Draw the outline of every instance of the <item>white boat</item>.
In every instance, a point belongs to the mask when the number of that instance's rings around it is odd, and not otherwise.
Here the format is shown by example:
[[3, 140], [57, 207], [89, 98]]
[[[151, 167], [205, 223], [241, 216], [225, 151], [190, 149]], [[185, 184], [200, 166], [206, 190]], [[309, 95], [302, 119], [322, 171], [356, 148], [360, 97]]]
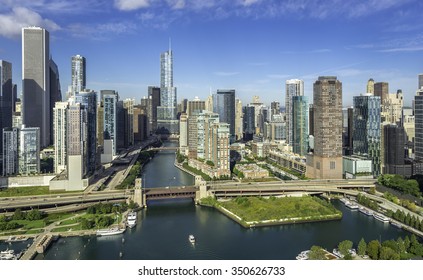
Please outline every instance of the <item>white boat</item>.
[[359, 210], [360, 212], [368, 216], [372, 216], [373, 215], [373, 211], [367, 209], [363, 207], [360, 207]]
[[189, 237], [188, 238], [190, 242], [194, 244], [196, 241], [194, 235], [189, 235]]
[[107, 236], [121, 234], [126, 231], [124, 230], [126, 229], [120, 229], [117, 227], [113, 227], [115, 228], [105, 229], [97, 230], [96, 235], [99, 236]]
[[349, 200], [346, 198], [344, 197], [339, 200], [344, 204], [349, 203]]
[[309, 256], [309, 254], [310, 250], [305, 250], [307, 251], [303, 251], [295, 258], [298, 260], [308, 260]]
[[381, 214], [375, 212], [374, 211], [373, 216], [375, 219], [385, 223], [387, 223], [391, 220], [389, 218]]
[[0, 260], [12, 260], [16, 259], [16, 257], [14, 253], [14, 250], [4, 250], [6, 251], [1, 251], [0, 254]]
[[345, 206], [351, 209], [352, 210], [358, 210], [359, 208], [359, 207], [356, 203], [352, 202], [348, 201], [350, 202], [345, 203]]
[[131, 212], [128, 214], [127, 221], [127, 226], [130, 228], [132, 228], [136, 226], [137, 220], [137, 213], [135, 212]]

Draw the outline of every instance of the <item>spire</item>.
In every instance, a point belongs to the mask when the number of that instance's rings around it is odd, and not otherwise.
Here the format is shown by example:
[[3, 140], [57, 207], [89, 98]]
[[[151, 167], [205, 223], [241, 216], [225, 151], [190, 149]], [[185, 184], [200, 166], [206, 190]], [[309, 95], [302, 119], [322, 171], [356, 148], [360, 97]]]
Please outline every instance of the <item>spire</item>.
[[171, 37], [169, 37], [169, 54], [171, 51]]

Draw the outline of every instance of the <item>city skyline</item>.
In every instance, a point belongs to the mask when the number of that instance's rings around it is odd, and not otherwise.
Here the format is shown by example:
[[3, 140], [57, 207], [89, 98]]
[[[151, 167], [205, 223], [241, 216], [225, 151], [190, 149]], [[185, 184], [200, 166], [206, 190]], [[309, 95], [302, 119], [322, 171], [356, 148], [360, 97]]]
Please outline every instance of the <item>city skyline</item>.
[[[272, 100], [285, 104], [284, 84], [286, 80], [296, 78], [304, 80], [304, 95], [312, 98], [312, 84], [317, 77], [323, 75], [335, 75], [344, 83], [344, 105], [352, 105], [352, 96], [365, 93], [367, 80], [372, 77], [376, 82], [388, 82], [391, 94], [402, 88], [406, 105], [411, 105], [411, 101], [417, 90], [417, 75], [422, 72], [422, 58], [418, 56], [423, 49], [423, 35], [419, 30], [418, 16], [423, 4], [415, 0], [342, 3], [331, 1], [304, 1], [297, 3], [289, 1], [150, 1], [146, 0], [130, 1], [123, 0], [109, 1], [68, 1], [52, 2], [43, 0], [23, 1], [6, 1], [0, 11], [0, 23], [3, 27], [0, 32], [1, 58], [13, 64], [13, 80], [21, 93], [21, 46], [20, 35], [22, 27], [34, 25], [46, 28], [51, 34], [51, 53], [61, 73], [61, 86], [64, 94], [71, 83], [71, 57], [78, 54], [87, 58], [87, 88], [96, 90], [111, 89], [118, 91], [125, 98], [140, 98], [147, 95], [147, 87], [159, 85], [159, 55], [172, 37], [172, 49], [175, 53], [175, 85], [178, 89], [179, 100], [186, 98], [190, 100], [197, 96], [204, 100], [212, 88], [213, 94], [218, 89], [235, 89], [240, 99], [247, 104], [254, 95], [260, 95], [268, 106]], [[332, 32], [336, 40], [325, 41], [318, 38], [326, 32]]]

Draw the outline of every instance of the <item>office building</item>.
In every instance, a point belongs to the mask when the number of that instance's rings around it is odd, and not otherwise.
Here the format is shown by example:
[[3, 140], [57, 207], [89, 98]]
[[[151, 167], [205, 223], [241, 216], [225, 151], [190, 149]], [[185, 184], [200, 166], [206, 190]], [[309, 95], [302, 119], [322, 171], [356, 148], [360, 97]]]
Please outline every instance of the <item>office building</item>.
[[[415, 139], [414, 143], [415, 159], [419, 165], [423, 165], [423, 90], [421, 87], [421, 89], [417, 91], [414, 101], [415, 128]], [[422, 172], [422, 168], [418, 168], [418, 169], [415, 173], [419, 174], [423, 174]]]
[[343, 173], [342, 160], [342, 83], [336, 77], [328, 76], [322, 76], [313, 84], [313, 108], [314, 130], [314, 154], [307, 154], [307, 167], [306, 176], [310, 178], [321, 179], [342, 179]]
[[50, 143], [50, 119], [52, 110], [50, 100], [50, 75], [49, 68], [50, 62], [49, 35], [48, 31], [39, 27], [22, 28], [22, 99], [23, 106], [22, 110], [23, 124], [27, 127], [38, 127], [40, 135], [40, 143], [41, 147], [47, 147]]
[[62, 97], [60, 81], [59, 72], [57, 65], [51, 58], [50, 60], [49, 72], [50, 78], [49, 77], [50, 83], [50, 118], [49, 116], [50, 121], [49, 130], [50, 130], [49, 134], [51, 138], [49, 143], [53, 143], [54, 138], [53, 125], [53, 108], [55, 107], [55, 103], [58, 102], [62, 101]]
[[19, 128], [14, 127], [10, 128], [11, 127], [2, 129], [2, 155], [3, 153], [2, 161], [2, 176], [8, 176], [17, 174], [19, 169], [18, 159], [19, 155], [18, 151], [19, 139]]
[[422, 89], [423, 85], [423, 74], [419, 74], [418, 77], [418, 90]]
[[54, 155], [54, 173], [58, 174], [67, 169], [67, 126], [68, 124], [67, 113], [69, 105], [68, 102], [56, 102], [55, 106], [53, 110], [53, 118], [54, 150], [55, 154]]
[[353, 142], [353, 151], [354, 155], [362, 156], [368, 159], [372, 160], [372, 169], [373, 175], [376, 179], [380, 175], [381, 169], [381, 114], [380, 97], [369, 94], [363, 94], [362, 96], [353, 96], [354, 110], [354, 119]]
[[157, 129], [157, 108], [160, 106], [161, 102], [161, 98], [160, 87], [156, 87], [150, 86], [149, 85], [148, 90], [149, 105], [147, 117], [150, 124], [150, 129], [149, 133], [155, 133]]
[[304, 94], [304, 82], [301, 80], [296, 79], [286, 80], [285, 108], [286, 117], [287, 129], [287, 143], [291, 145], [293, 144], [293, 132], [292, 113], [293, 115], [292, 108], [292, 97], [297, 96], [303, 96]]
[[194, 114], [198, 114], [205, 110], [205, 101], [200, 100], [197, 96], [193, 100], [187, 101], [187, 108], [186, 112], [188, 117], [190, 117], [194, 115]]
[[401, 122], [403, 106], [403, 94], [401, 90], [398, 90], [397, 93], [388, 94], [385, 96], [385, 100], [383, 104], [382, 104], [381, 119], [382, 123], [387, 123], [400, 124]]
[[381, 104], [383, 107], [385, 100], [386, 100], [389, 93], [389, 84], [386, 82], [378, 82], [374, 83], [374, 96], [379, 96], [381, 100]]
[[125, 130], [126, 136], [124, 137], [127, 137], [128, 141], [127, 145], [133, 145], [134, 143], [134, 134], [133, 130], [134, 124], [133, 126], [134, 116], [134, 111], [135, 101], [136, 100], [127, 98], [123, 102], [123, 106], [127, 111], [127, 129]]
[[248, 141], [253, 139], [253, 135], [255, 134], [255, 107], [253, 106], [248, 105], [248, 106], [243, 107], [243, 132], [244, 136], [243, 137], [245, 141]]
[[157, 127], [161, 134], [179, 134], [179, 125], [177, 117], [177, 92], [176, 87], [173, 86], [173, 52], [169, 47], [169, 50], [161, 54], [161, 67], [160, 100], [161, 100], [160, 104], [157, 108]]
[[75, 96], [75, 102], [81, 104], [83, 109], [85, 109], [86, 115], [87, 128], [86, 133], [86, 157], [84, 157], [85, 163], [87, 169], [86, 172], [88, 175], [93, 174], [96, 168], [97, 148], [97, 141], [96, 137], [97, 133], [97, 107], [97, 94], [95, 91], [87, 90], [87, 89], [82, 92], [76, 93]]
[[72, 96], [76, 93], [83, 91], [86, 89], [86, 58], [80, 55], [76, 55], [71, 57], [71, 91]]
[[103, 132], [104, 142], [108, 141], [108, 145], [104, 144], [104, 149], [106, 146], [111, 147], [111, 151], [104, 150], [104, 153], [110, 155], [112, 157], [116, 155], [117, 151], [117, 145], [116, 141], [117, 131], [117, 103], [119, 99], [118, 93], [113, 90], [101, 90], [102, 101], [104, 113], [103, 111]]
[[236, 99], [235, 102], [235, 139], [238, 140], [242, 139], [243, 135], [243, 110], [242, 103], [240, 99]]
[[292, 140], [293, 152], [302, 156], [306, 155], [308, 151], [308, 111], [309, 107], [308, 102], [308, 98], [304, 96], [293, 96], [292, 99], [291, 110], [292, 108], [292, 119], [291, 117], [292, 125]]
[[19, 174], [26, 175], [32, 174], [36, 174], [40, 172], [40, 129], [37, 127], [22, 127], [20, 130], [19, 141], [19, 145], [18, 149], [19, 153], [18, 166], [19, 164]]
[[221, 122], [229, 124], [231, 144], [235, 139], [235, 90], [217, 90], [216, 94], [213, 94], [213, 112], [218, 114]]
[[150, 133], [148, 130], [149, 125], [148, 120], [148, 111], [147, 107], [140, 105], [134, 105], [133, 121], [134, 143], [140, 142], [146, 139]]
[[412, 174], [412, 164], [405, 164], [405, 152], [406, 136], [404, 128], [395, 124], [388, 124], [383, 127], [384, 141], [384, 149], [383, 149], [385, 153], [384, 158], [384, 163], [382, 173], [385, 174], [398, 174], [409, 178]]
[[180, 117], [180, 122], [179, 120], [180, 128], [179, 146], [179, 150], [181, 154], [186, 155], [188, 154], [188, 116], [186, 113], [182, 113]]
[[374, 95], [374, 87], [375, 83], [373, 79], [372, 78], [368, 80], [366, 89], [366, 93], [370, 93], [370, 94]]
[[1, 146], [3, 143], [3, 129], [12, 127], [12, 118], [14, 109], [13, 106], [13, 94], [12, 71], [12, 64], [4, 60], [0, 60], [0, 170], [2, 169], [2, 165], [3, 147]]

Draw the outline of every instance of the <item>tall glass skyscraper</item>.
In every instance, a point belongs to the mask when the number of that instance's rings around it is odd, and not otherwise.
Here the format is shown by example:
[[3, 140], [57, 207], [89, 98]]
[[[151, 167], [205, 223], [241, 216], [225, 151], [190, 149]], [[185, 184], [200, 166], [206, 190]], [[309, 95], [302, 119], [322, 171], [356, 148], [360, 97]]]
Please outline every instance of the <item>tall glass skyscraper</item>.
[[415, 173], [419, 174], [423, 174], [423, 88], [422, 88], [417, 91], [414, 102], [415, 126], [415, 158], [418, 163], [418, 169], [417, 167]]
[[4, 60], [0, 60], [0, 167], [2, 164], [2, 160], [3, 150], [2, 146], [4, 146], [3, 141], [3, 129], [12, 127], [13, 101], [13, 94], [12, 71], [12, 64]]
[[353, 97], [354, 110], [353, 153], [356, 155], [362, 155], [372, 160], [372, 166], [373, 176], [376, 177], [380, 175], [381, 163], [381, 98], [378, 96], [374, 96], [370, 94], [366, 94]]
[[86, 58], [80, 55], [76, 55], [71, 57], [71, 70], [72, 86], [71, 84], [72, 90], [72, 95], [79, 92], [83, 91], [86, 87]]
[[213, 112], [217, 113], [221, 122], [229, 124], [230, 138], [232, 143], [235, 139], [235, 90], [217, 90], [217, 93], [213, 95]]
[[179, 123], [177, 117], [177, 96], [176, 89], [173, 85], [173, 54], [171, 49], [169, 47], [169, 50], [161, 54], [160, 63], [161, 61], [161, 72], [160, 95], [160, 106], [157, 107], [157, 128], [163, 132], [174, 134], [179, 134]]
[[287, 137], [287, 143], [293, 145], [293, 123], [292, 118], [293, 114], [292, 109], [292, 98], [295, 96], [303, 96], [304, 94], [304, 83], [302, 80], [296, 79], [286, 80], [286, 84], [285, 107], [286, 119], [287, 129], [286, 133]]
[[292, 140], [293, 152], [302, 156], [306, 156], [308, 149], [308, 98], [305, 96], [293, 96], [292, 99]]

